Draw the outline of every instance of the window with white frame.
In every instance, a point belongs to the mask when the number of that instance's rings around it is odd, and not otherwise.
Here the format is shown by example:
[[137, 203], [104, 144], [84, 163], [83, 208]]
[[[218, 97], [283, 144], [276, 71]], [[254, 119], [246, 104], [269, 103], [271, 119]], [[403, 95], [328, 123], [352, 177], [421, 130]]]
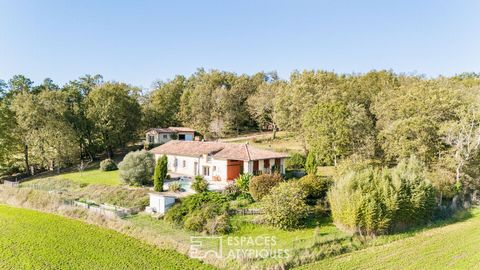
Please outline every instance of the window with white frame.
[[182, 167], [185, 168], [186, 166], [186, 160], [183, 160], [182, 163]]

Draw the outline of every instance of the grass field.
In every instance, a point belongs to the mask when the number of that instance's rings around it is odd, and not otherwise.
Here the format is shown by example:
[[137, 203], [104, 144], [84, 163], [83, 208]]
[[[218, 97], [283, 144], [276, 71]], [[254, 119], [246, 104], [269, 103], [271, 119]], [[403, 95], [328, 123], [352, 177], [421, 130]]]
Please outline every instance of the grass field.
[[0, 269], [7, 269], [152, 269], [214, 269], [198, 261], [190, 259], [183, 255], [171, 250], [161, 250], [119, 233], [77, 221], [50, 214], [0, 205], [0, 255]]
[[245, 134], [238, 137], [223, 139], [220, 141], [235, 143], [247, 143], [247, 142], [251, 145], [261, 148], [277, 151], [290, 153], [299, 152], [303, 152], [302, 140], [298, 139], [293, 135], [284, 131], [280, 131], [282, 132], [277, 132], [276, 140], [273, 140], [271, 132]]
[[113, 185], [121, 185], [121, 181], [119, 177], [119, 170], [106, 172], [98, 169], [93, 169], [91, 170], [86, 170], [82, 172], [76, 172], [63, 174], [53, 177], [59, 179], [66, 179], [74, 181], [80, 183], [94, 184]]
[[328, 259], [298, 268], [303, 270], [330, 269], [480, 269], [480, 209], [473, 209], [471, 218], [445, 226], [427, 230], [416, 235], [387, 244], [368, 248]]

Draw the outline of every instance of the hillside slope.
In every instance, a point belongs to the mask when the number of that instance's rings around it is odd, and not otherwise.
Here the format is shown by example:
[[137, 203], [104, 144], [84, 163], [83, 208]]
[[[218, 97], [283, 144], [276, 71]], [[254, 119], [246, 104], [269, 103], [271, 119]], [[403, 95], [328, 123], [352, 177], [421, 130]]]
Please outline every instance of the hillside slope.
[[480, 269], [480, 210], [476, 209], [472, 211], [472, 217], [464, 221], [441, 227], [425, 231], [414, 236], [385, 245], [372, 247], [300, 267], [298, 269], [308, 270], [319, 269]]

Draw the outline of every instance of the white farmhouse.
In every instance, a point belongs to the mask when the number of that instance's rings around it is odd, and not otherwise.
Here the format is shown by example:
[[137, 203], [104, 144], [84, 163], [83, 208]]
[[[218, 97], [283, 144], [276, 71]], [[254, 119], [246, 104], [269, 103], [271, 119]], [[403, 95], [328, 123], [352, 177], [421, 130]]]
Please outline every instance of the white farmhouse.
[[287, 154], [261, 149], [255, 148], [247, 144], [241, 144], [214, 142], [190, 141], [182, 141], [172, 140], [149, 151], [155, 154], [156, 159], [160, 158], [162, 155], [166, 155], [168, 159], [168, 170], [172, 173], [193, 177], [199, 175], [210, 181], [227, 181], [236, 179], [242, 173], [249, 173], [254, 174], [269, 173], [275, 170], [285, 174], [285, 160], [288, 156]]

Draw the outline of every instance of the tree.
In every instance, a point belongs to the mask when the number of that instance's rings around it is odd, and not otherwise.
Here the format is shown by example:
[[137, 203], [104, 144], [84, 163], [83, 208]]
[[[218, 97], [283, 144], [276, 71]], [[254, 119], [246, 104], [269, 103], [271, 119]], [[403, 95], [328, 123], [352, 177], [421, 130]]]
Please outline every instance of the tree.
[[162, 157], [158, 159], [156, 165], [154, 174], [153, 178], [154, 186], [154, 190], [158, 192], [162, 192], [163, 191], [163, 187], [164, 181], [167, 175], [168, 169], [167, 170], [168, 163], [168, 159], [166, 155], [163, 155]]
[[[455, 181], [457, 185], [465, 184], [465, 180], [464, 170], [471, 164], [476, 167], [480, 151], [480, 110], [478, 106], [478, 99], [474, 98], [471, 104], [464, 108], [460, 108], [458, 114], [460, 119], [457, 121], [452, 121], [445, 123], [442, 129], [442, 133], [445, 134], [444, 138], [446, 143], [450, 146], [448, 153], [454, 163], [455, 175]], [[476, 188], [479, 186], [477, 185], [469, 188]]]
[[49, 168], [58, 167], [71, 164], [77, 160], [79, 150], [75, 142], [75, 133], [67, 121], [65, 115], [67, 110], [66, 101], [66, 96], [63, 92], [55, 91], [45, 90], [35, 94], [24, 92], [17, 94], [13, 99], [11, 106], [17, 121], [17, 134], [25, 146], [25, 167], [28, 172], [30, 162], [32, 161], [42, 168]]
[[142, 150], [143, 151], [136, 151], [128, 153], [124, 158], [118, 165], [120, 177], [124, 183], [137, 186], [142, 185], [148, 185], [152, 183], [152, 177], [154, 172], [155, 164], [154, 155], [150, 152]]
[[11, 167], [13, 162], [15, 161], [14, 154], [18, 149], [19, 143], [18, 138], [15, 134], [16, 125], [13, 112], [9, 109], [5, 103], [0, 99], [0, 173], [5, 170], [9, 167]]
[[62, 88], [62, 91], [66, 93], [67, 97], [68, 111], [67, 109], [66, 118], [75, 131], [77, 144], [79, 145], [81, 153], [80, 154], [82, 159], [86, 158], [92, 161], [98, 150], [97, 142], [94, 139], [94, 124], [91, 119], [87, 118], [87, 97], [92, 90], [101, 84], [103, 79], [101, 75], [96, 75], [92, 76], [87, 74], [77, 80], [71, 81]]
[[311, 151], [315, 153], [319, 161], [323, 163], [336, 165], [339, 158], [348, 156], [354, 153], [357, 153], [363, 156], [372, 156], [374, 151], [373, 136], [371, 132], [373, 125], [370, 119], [366, 114], [362, 105], [356, 104], [345, 105], [339, 102], [329, 102], [319, 104], [314, 107], [305, 115], [303, 125], [304, 134]]
[[339, 80], [338, 75], [332, 72], [320, 71], [306, 71], [302, 72], [293, 72], [290, 77], [290, 82], [287, 87], [281, 88], [280, 92], [275, 100], [275, 119], [280, 128], [294, 132], [301, 132], [302, 122], [304, 115], [308, 110], [316, 105], [327, 93], [331, 92], [333, 88], [337, 87]]
[[163, 127], [176, 126], [180, 124], [179, 118], [179, 114], [181, 97], [187, 85], [187, 80], [182, 76], [178, 75], [173, 80], [166, 82], [156, 82], [156, 88], [148, 97], [147, 102], [143, 105], [144, 117], [144, 127]]
[[122, 83], [105, 83], [93, 89], [88, 95], [87, 108], [87, 118], [91, 120], [94, 125], [94, 129], [96, 136], [101, 142], [109, 158], [113, 158], [113, 150], [118, 147], [122, 147], [136, 138], [136, 134], [141, 118], [141, 112], [139, 103], [134, 96], [136, 89]]
[[385, 155], [386, 162], [396, 163], [401, 159], [415, 155], [429, 166], [433, 164], [445, 149], [440, 130], [444, 122], [455, 121], [457, 108], [463, 107], [465, 102], [465, 93], [459, 85], [444, 79], [426, 80], [416, 77], [403, 78], [401, 86], [397, 88], [386, 88], [378, 95], [372, 107], [377, 119], [377, 127], [379, 131], [378, 140]]
[[248, 105], [248, 109], [250, 113], [257, 123], [260, 128], [270, 128], [273, 132], [272, 137], [274, 140], [276, 136], [277, 126], [275, 119], [275, 98], [278, 93], [280, 88], [286, 87], [286, 83], [281, 81], [276, 81], [272, 83], [264, 82], [258, 86], [257, 92], [249, 97], [247, 101]]

